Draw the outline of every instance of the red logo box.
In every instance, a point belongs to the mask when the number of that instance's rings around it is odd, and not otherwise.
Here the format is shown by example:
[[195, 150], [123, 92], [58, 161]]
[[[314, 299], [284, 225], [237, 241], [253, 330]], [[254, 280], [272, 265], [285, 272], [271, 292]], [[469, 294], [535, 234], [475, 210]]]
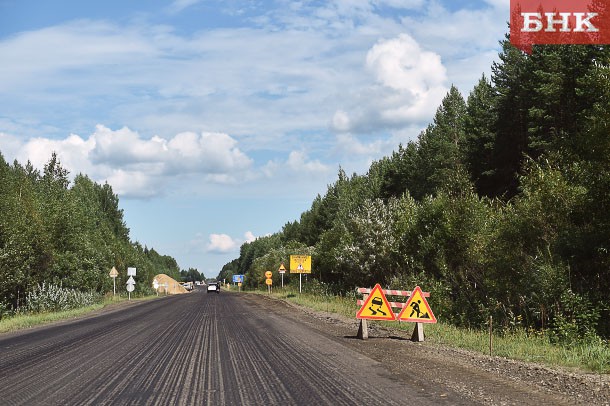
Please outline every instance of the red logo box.
[[610, 0], [511, 0], [510, 5], [511, 12], [510, 27], [510, 43], [527, 53], [531, 52], [532, 45], [539, 44], [610, 44]]

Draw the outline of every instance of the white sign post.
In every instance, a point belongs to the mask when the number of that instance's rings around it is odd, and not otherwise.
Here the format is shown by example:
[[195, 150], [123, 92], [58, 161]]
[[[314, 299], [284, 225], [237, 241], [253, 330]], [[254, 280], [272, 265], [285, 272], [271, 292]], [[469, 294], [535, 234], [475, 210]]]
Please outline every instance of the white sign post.
[[[133, 290], [134, 292], [135, 286], [135, 281], [133, 278], [133, 276], [130, 276], [127, 282], [128, 300], [130, 300], [130, 295]], [[134, 269], [135, 271], [135, 268]]]

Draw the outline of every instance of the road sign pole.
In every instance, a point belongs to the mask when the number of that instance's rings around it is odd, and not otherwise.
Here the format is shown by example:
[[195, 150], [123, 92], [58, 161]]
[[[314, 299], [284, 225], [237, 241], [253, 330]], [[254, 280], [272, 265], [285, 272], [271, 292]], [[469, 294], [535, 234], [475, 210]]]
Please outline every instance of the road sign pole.
[[299, 293], [302, 293], [302, 273], [299, 273], [300, 276], [299, 281]]
[[284, 288], [283, 275], [283, 273], [281, 273], [281, 285], [282, 289]]
[[113, 277], [113, 296], [116, 296], [116, 277]]

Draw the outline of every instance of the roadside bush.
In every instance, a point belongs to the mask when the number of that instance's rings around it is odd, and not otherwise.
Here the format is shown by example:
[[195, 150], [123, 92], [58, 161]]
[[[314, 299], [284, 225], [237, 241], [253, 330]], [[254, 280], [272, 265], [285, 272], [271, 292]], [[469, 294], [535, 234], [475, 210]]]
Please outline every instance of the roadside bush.
[[561, 299], [557, 313], [553, 319], [552, 324], [550, 337], [552, 342], [564, 344], [573, 344], [579, 342], [594, 342], [600, 339], [596, 333], [596, 326], [600, 318], [600, 309], [591, 303], [591, 301], [586, 297], [568, 290], [562, 294]]
[[100, 300], [101, 296], [93, 291], [85, 292], [73, 289], [65, 288], [56, 285], [43, 283], [28, 293], [26, 301], [26, 308], [28, 312], [35, 313], [62, 311], [91, 305], [96, 303]]

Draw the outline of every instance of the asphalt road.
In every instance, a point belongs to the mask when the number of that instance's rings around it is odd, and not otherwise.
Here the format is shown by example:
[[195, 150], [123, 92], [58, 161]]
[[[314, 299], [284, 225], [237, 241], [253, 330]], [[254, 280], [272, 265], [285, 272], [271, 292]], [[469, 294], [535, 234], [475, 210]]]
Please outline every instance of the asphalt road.
[[330, 337], [300, 321], [298, 316], [288, 317], [276, 312], [254, 295], [223, 292], [219, 294], [199, 292], [134, 304], [81, 319], [0, 336], [0, 405], [330, 405], [350, 405], [463, 404], [470, 403], [450, 391], [443, 394], [425, 393], [408, 382], [391, 374], [383, 365], [341, 342], [349, 337]]

